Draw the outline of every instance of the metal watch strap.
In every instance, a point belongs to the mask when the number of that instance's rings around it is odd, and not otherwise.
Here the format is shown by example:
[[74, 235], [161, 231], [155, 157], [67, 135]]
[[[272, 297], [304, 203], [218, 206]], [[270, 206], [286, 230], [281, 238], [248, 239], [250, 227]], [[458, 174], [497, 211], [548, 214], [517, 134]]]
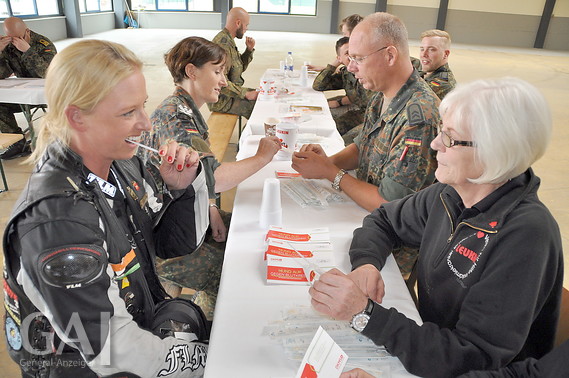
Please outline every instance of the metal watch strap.
[[340, 170], [335, 177], [333, 182], [332, 183], [332, 188], [336, 190], [341, 191], [340, 184], [341, 181], [343, 177], [343, 176], [348, 172], [343, 169], [340, 169]]

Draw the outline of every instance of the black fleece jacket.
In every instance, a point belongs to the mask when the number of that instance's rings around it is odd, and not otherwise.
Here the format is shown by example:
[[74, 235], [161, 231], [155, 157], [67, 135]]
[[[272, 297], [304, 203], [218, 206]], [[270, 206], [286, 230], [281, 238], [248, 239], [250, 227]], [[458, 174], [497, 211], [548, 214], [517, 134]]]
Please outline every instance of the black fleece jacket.
[[399, 358], [408, 371], [417, 375], [431, 377], [455, 377], [470, 370], [495, 369], [528, 357], [539, 358], [551, 350], [558, 320], [563, 277], [563, 259], [561, 238], [557, 223], [536, 195], [540, 180], [529, 170], [510, 180], [471, 208], [465, 209], [459, 196], [452, 187], [439, 183], [399, 200], [385, 204], [364, 219], [363, 226], [355, 231], [350, 253], [353, 269], [368, 263], [381, 268], [392, 248], [401, 244], [420, 248], [418, 263], [418, 289], [419, 311], [424, 323], [420, 326], [395, 310], [376, 305], [364, 334]]

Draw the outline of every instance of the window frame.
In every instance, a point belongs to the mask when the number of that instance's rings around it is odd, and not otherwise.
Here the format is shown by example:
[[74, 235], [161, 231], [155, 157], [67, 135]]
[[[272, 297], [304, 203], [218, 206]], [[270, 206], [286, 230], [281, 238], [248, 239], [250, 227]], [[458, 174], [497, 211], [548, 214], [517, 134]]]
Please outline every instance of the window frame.
[[[101, 10], [101, 0], [95, 0], [97, 1], [99, 10], [87, 10], [87, 0], [79, 0], [77, 1], [82, 2], [85, 10], [85, 12], [80, 12], [80, 14], [92, 14], [110, 12], [114, 12], [114, 5], [112, 1], [110, 2], [111, 6], [111, 9], [109, 10]], [[37, 1], [39, 0], [34, 0]]]
[[256, 0], [257, 2], [257, 11], [255, 12], [250, 12], [248, 13], [257, 14], [278, 15], [302, 16], [311, 16], [313, 17], [317, 15], [318, 7], [318, 0], [315, 0], [314, 14], [307, 14], [291, 13], [292, 1], [294, 0], [287, 0], [288, 2], [288, 12], [274, 12], [260, 11], [260, 5], [261, 0]]
[[58, 13], [50, 14], [41, 14], [43, 15], [38, 14], [38, 7], [37, 2], [43, 0], [32, 0], [35, 12], [34, 14], [14, 14], [12, 7], [11, 0], [5, 0], [6, 6], [7, 6], [8, 16], [4, 17], [0, 17], [2, 21], [10, 17], [16, 17], [30, 19], [40, 18], [45, 17], [60, 16], [62, 15], [61, 6], [61, 0], [55, 0], [55, 4], [57, 5]]
[[[185, 9], [175, 9], [159, 8], [159, 0], [153, 0], [155, 9], [144, 9], [153, 12], [194, 12], [198, 13], [215, 12], [215, 0], [211, 0], [212, 9], [210, 10], [190, 10], [189, 8], [189, 4], [190, 0], [184, 0], [185, 5]], [[137, 9], [133, 7], [131, 11], [137, 11]], [[196, 1], [200, 1], [198, 0], [193, 0]]]

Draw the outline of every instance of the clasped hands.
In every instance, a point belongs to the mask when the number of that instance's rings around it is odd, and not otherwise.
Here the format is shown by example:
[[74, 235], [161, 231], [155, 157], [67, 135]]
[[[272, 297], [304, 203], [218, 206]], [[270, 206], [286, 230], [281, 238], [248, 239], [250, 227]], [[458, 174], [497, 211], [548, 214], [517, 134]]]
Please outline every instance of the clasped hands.
[[4, 36], [0, 37], [0, 51], [3, 51], [9, 44], [13, 44], [15, 48], [22, 52], [26, 52], [30, 47], [29, 43], [23, 38], [19, 37], [15, 37]]
[[335, 319], [340, 320], [351, 320], [354, 315], [360, 312], [366, 307], [368, 297], [377, 303], [381, 303], [385, 293], [385, 286], [381, 274], [377, 268], [370, 264], [366, 264], [359, 267], [347, 275], [335, 268], [321, 275], [319, 279], [315, 281], [309, 291], [312, 306], [318, 311]]
[[328, 157], [320, 144], [306, 144], [301, 147], [299, 151], [293, 154], [291, 167], [300, 173], [304, 178], [311, 179], [326, 179], [333, 181], [339, 169]]

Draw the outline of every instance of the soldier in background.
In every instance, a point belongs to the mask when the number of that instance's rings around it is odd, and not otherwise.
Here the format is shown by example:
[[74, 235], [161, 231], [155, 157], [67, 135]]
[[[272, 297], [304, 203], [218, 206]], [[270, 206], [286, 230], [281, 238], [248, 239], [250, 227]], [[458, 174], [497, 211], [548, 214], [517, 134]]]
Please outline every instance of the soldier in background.
[[[428, 147], [437, 134], [440, 118], [438, 107], [440, 100], [412, 66], [409, 53], [407, 29], [400, 19], [388, 13], [379, 12], [368, 16], [352, 31], [349, 43], [350, 63], [348, 68], [366, 89], [379, 92], [369, 101], [362, 131], [354, 142], [336, 154], [328, 157], [321, 146], [317, 144], [305, 145], [293, 155], [292, 168], [301, 173], [304, 178], [324, 178], [329, 180], [335, 189], [342, 190], [359, 205], [370, 212], [386, 202], [398, 199], [431, 185], [434, 181], [437, 164], [434, 151]], [[416, 259], [416, 252], [394, 254], [403, 274], [409, 273]], [[346, 174], [347, 170], [356, 170], [356, 177]]]
[[450, 49], [451, 39], [448, 32], [436, 29], [432, 29], [423, 32], [421, 35], [420, 58], [421, 65], [420, 74], [425, 80], [441, 100], [456, 86], [456, 81], [453, 74], [448, 65], [448, 58], [450, 54]]
[[[43, 78], [51, 61], [56, 53], [56, 46], [47, 38], [30, 30], [26, 25], [24, 21], [16, 17], [11, 17], [4, 20], [3, 27], [5, 35], [0, 37], [0, 79], [4, 79], [12, 75], [22, 78]], [[12, 104], [0, 103], [0, 132], [7, 133], [23, 134], [16, 121], [14, 113], [21, 112], [19, 104]], [[0, 156], [3, 159], [8, 159], [29, 154], [29, 146], [24, 139], [13, 145]]]
[[224, 48], [228, 55], [227, 72], [227, 87], [223, 88], [217, 102], [213, 103], [208, 103], [208, 108], [212, 111], [223, 113], [235, 114], [249, 118], [253, 109], [258, 93], [255, 89], [243, 87], [244, 81], [242, 74], [247, 68], [249, 64], [252, 60], [255, 43], [254, 39], [250, 37], [246, 37], [246, 50], [240, 54], [235, 43], [234, 38], [242, 39], [248, 28], [250, 19], [249, 14], [243, 8], [235, 7], [228, 12], [225, 28], [214, 37], [213, 42]]
[[[456, 81], [452, 72], [449, 67], [448, 60], [450, 52], [451, 37], [446, 31], [435, 29], [425, 31], [421, 34], [420, 59], [411, 57], [411, 61], [413, 66], [441, 100], [456, 86]], [[343, 136], [344, 141], [347, 145], [353, 142], [355, 138], [361, 131], [363, 124], [353, 128]]]
[[364, 121], [364, 115], [367, 104], [374, 93], [364, 88], [347, 68], [349, 64], [348, 53], [348, 49], [349, 37], [342, 37], [336, 43], [336, 50], [337, 56], [334, 62], [327, 65], [314, 80], [313, 89], [318, 91], [335, 90], [344, 89], [346, 94], [342, 96], [338, 96], [328, 99], [328, 103], [333, 118], [340, 135], [343, 135], [350, 130]]

